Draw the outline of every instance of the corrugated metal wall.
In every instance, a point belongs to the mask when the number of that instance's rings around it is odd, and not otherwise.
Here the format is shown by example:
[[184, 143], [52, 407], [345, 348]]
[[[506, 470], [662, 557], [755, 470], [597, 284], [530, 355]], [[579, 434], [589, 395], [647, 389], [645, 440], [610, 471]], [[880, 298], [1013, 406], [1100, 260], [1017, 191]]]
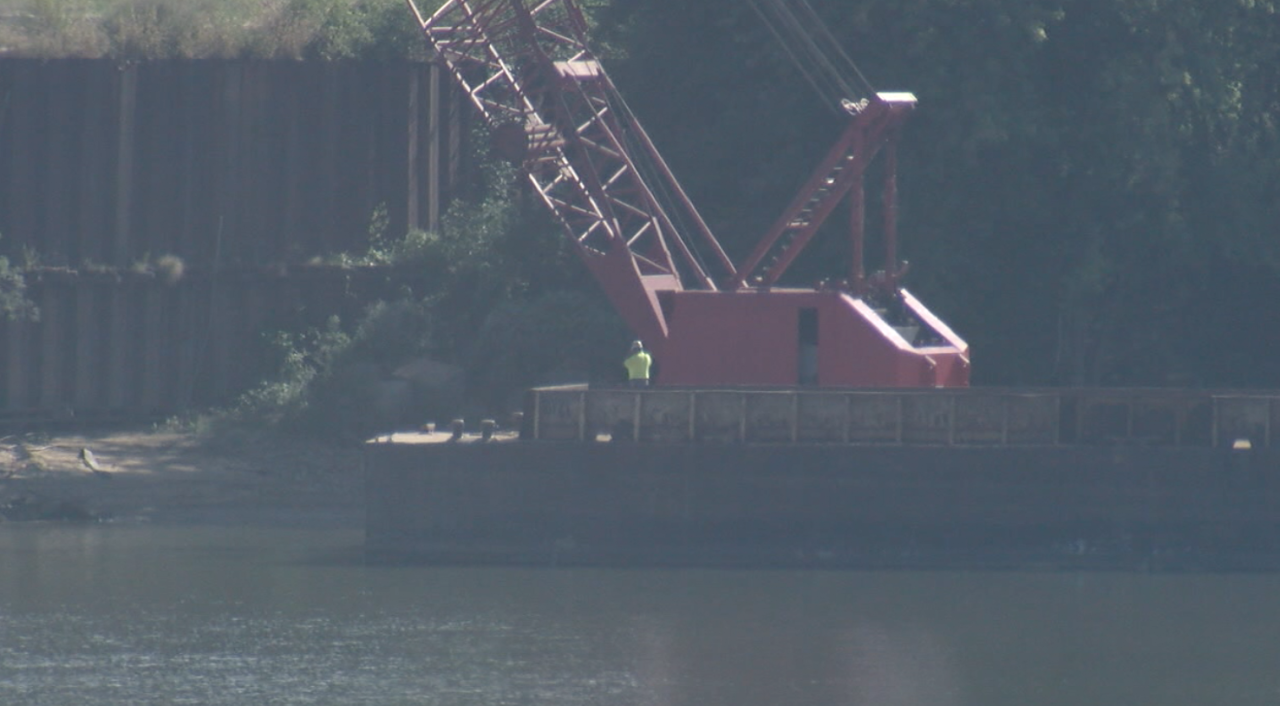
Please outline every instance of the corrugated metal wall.
[[[43, 318], [37, 323], [0, 323], [0, 414], [157, 414], [226, 401], [253, 379], [262, 332], [300, 312], [350, 307], [358, 298], [352, 283], [386, 281], [380, 274], [306, 265], [317, 257], [366, 248], [371, 215], [384, 204], [393, 236], [411, 227], [433, 227], [460, 167], [460, 107], [435, 69], [423, 64], [214, 61], [171, 61], [121, 65], [108, 61], [3, 59], [0, 66], [0, 250], [16, 264], [39, 263], [27, 276]], [[182, 258], [186, 274], [174, 285], [146, 272], [145, 264], [164, 254]]]

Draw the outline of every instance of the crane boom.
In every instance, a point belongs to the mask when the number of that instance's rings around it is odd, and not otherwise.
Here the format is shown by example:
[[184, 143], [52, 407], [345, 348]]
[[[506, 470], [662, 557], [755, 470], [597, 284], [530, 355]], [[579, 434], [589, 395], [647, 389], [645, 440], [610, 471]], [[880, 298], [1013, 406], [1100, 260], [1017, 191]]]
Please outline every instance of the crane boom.
[[[733, 266], [624, 102], [586, 43], [586, 23], [579, 9], [569, 0], [447, 0], [431, 17], [424, 17], [413, 0], [407, 0], [428, 42], [488, 124], [499, 151], [519, 162], [535, 190], [565, 229], [587, 265], [628, 324], [658, 352], [667, 336], [667, 323], [658, 299], [660, 293], [683, 290], [686, 276], [699, 288], [713, 290], [717, 287], [694, 247], [710, 251], [725, 277], [735, 274]], [[696, 245], [681, 234], [667, 209], [660, 202], [658, 192], [673, 199], [682, 223], [689, 223], [699, 239]], [[650, 178], [641, 173], [640, 156], [646, 157]]]

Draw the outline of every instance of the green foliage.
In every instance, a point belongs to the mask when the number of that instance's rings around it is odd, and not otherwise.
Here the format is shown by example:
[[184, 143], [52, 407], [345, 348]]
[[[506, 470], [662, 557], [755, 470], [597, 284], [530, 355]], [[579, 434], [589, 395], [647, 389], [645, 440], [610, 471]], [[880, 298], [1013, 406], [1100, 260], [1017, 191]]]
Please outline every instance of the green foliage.
[[579, 292], [555, 292], [527, 301], [513, 301], [498, 307], [489, 314], [479, 332], [467, 361], [474, 396], [490, 410], [512, 407], [511, 395], [534, 385], [560, 382], [621, 381], [621, 360], [629, 334], [618, 318], [599, 297]]
[[12, 320], [37, 320], [39, 316], [38, 310], [25, 294], [26, 286], [25, 279], [21, 271], [11, 266], [7, 258], [0, 256], [0, 318]]
[[444, 214], [440, 235], [416, 240], [405, 255], [417, 255], [432, 286], [429, 295], [438, 314], [437, 343], [447, 358], [460, 360], [469, 353], [471, 342], [490, 313], [509, 302], [527, 300], [544, 292], [581, 287], [589, 281], [584, 269], [569, 250], [558, 228], [549, 222], [540, 204], [527, 205], [516, 188], [519, 182], [510, 164], [486, 160], [476, 188], [483, 195], [477, 200], [457, 200]]
[[402, 0], [30, 0], [22, 22], [7, 27], [0, 23], [0, 40], [11, 54], [34, 56], [102, 56], [138, 60], [173, 58], [228, 58], [245, 57], [324, 60], [422, 58], [425, 53], [414, 22]]
[[172, 0], [132, 0], [115, 7], [104, 19], [102, 28], [111, 46], [111, 54], [124, 58], [165, 58], [182, 55], [186, 52], [197, 51], [200, 25], [200, 7], [189, 3], [179, 3]]
[[254, 39], [254, 52], [261, 55], [330, 60], [413, 56], [420, 52], [421, 41], [403, 2], [387, 0], [287, 0], [265, 24], [266, 31], [258, 33]]
[[351, 338], [342, 330], [340, 319], [332, 316], [323, 329], [311, 329], [300, 333], [276, 332], [269, 335], [268, 347], [277, 357], [277, 372], [272, 378], [244, 394], [231, 409], [219, 414], [221, 422], [230, 424], [277, 425], [298, 419], [306, 413], [312, 402], [311, 384], [332, 369], [334, 363], [351, 346]]
[[[276, 375], [273, 379], [248, 392], [238, 400], [231, 417], [243, 417], [256, 422], [263, 418], [269, 422], [275, 422], [293, 415], [306, 406], [305, 394], [307, 387], [316, 376], [317, 368], [311, 354], [313, 349], [327, 349], [315, 340], [321, 338], [319, 332], [313, 331], [298, 335], [282, 332], [276, 332], [270, 335], [269, 346], [280, 358]], [[332, 338], [341, 337], [341, 330], [329, 330]], [[335, 317], [332, 321], [334, 329], [339, 323]]]
[[[567, 267], [563, 240], [537, 211], [525, 211], [515, 187], [515, 174], [507, 165], [487, 164], [480, 172], [477, 187], [483, 196], [473, 201], [460, 200], [450, 206], [438, 234], [415, 230], [398, 239], [387, 238], [386, 207], [378, 206], [370, 217], [368, 251], [339, 258], [338, 265], [383, 267], [388, 271], [410, 271], [418, 274], [395, 300], [373, 302], [360, 318], [345, 322], [334, 317], [323, 327], [274, 335], [270, 343], [277, 356], [275, 375], [218, 416], [219, 423], [266, 425], [300, 432], [363, 438], [409, 418], [420, 420], [447, 418], [465, 412], [496, 414], [509, 411], [527, 384], [569, 374], [608, 378], [626, 336], [614, 315], [595, 297], [571, 291], [582, 284], [581, 266]], [[389, 413], [381, 396], [394, 382], [391, 374], [406, 363], [423, 358], [459, 364], [469, 376], [466, 399], [450, 388], [415, 390], [410, 406]]]
[[395, 424], [399, 415], [407, 411], [422, 419], [436, 412], [451, 412], [442, 405], [457, 406], [456, 398], [433, 399], [419, 395], [411, 409], [386, 410], [380, 400], [380, 385], [399, 364], [430, 354], [432, 317], [427, 302], [407, 299], [394, 302], [374, 302], [353, 327], [346, 327], [336, 315], [323, 326], [298, 333], [276, 332], [270, 336], [269, 346], [277, 358], [277, 372], [272, 378], [243, 395], [232, 408], [214, 415], [223, 426], [271, 426], [284, 431], [346, 439], [361, 439]]
[[422, 301], [403, 300], [391, 303], [377, 302], [370, 307], [351, 333], [344, 333], [335, 319], [323, 336], [313, 336], [302, 349], [304, 366], [313, 370], [302, 390], [300, 407], [290, 408], [295, 413], [285, 419], [285, 427], [330, 435], [352, 435], [365, 438], [381, 425], [393, 423], [395, 419], [385, 418], [379, 407], [378, 386], [398, 364], [428, 354], [431, 344], [431, 316]]
[[7, 257], [0, 255], [0, 320], [26, 320], [35, 321], [39, 319], [39, 309], [26, 297], [26, 281], [21, 269], [11, 265]]
[[91, 9], [87, 4], [88, 0], [73, 2], [69, 0], [28, 0], [18, 20], [9, 24], [0, 23], [0, 41], [9, 51], [38, 56], [99, 56], [105, 48], [105, 41], [96, 23], [87, 16]]
[[53, 34], [65, 32], [71, 27], [75, 12], [69, 3], [58, 0], [29, 0], [26, 9], [26, 25], [30, 30], [38, 33]]

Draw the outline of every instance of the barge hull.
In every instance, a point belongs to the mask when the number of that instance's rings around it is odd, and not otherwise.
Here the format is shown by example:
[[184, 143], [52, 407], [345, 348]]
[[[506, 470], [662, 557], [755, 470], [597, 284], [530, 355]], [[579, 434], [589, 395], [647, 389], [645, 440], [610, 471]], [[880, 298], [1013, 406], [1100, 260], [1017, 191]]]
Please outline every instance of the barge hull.
[[573, 565], [860, 568], [997, 567], [1187, 569], [1272, 569], [1280, 567], [1280, 455], [1270, 448], [852, 446], [832, 444], [465, 443], [448, 444], [371, 443], [366, 447], [367, 553], [372, 561], [559, 566]]

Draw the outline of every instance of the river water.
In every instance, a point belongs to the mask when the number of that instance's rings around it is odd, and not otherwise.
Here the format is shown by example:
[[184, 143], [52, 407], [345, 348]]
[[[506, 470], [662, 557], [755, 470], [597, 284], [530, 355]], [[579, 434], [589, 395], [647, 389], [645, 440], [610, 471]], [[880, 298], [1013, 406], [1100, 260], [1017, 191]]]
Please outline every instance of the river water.
[[524, 569], [365, 566], [360, 557], [361, 532], [305, 529], [12, 525], [0, 527], [0, 705], [314, 704], [786, 706], [1274, 705], [1280, 702], [1280, 575], [1015, 572], [878, 572]]

